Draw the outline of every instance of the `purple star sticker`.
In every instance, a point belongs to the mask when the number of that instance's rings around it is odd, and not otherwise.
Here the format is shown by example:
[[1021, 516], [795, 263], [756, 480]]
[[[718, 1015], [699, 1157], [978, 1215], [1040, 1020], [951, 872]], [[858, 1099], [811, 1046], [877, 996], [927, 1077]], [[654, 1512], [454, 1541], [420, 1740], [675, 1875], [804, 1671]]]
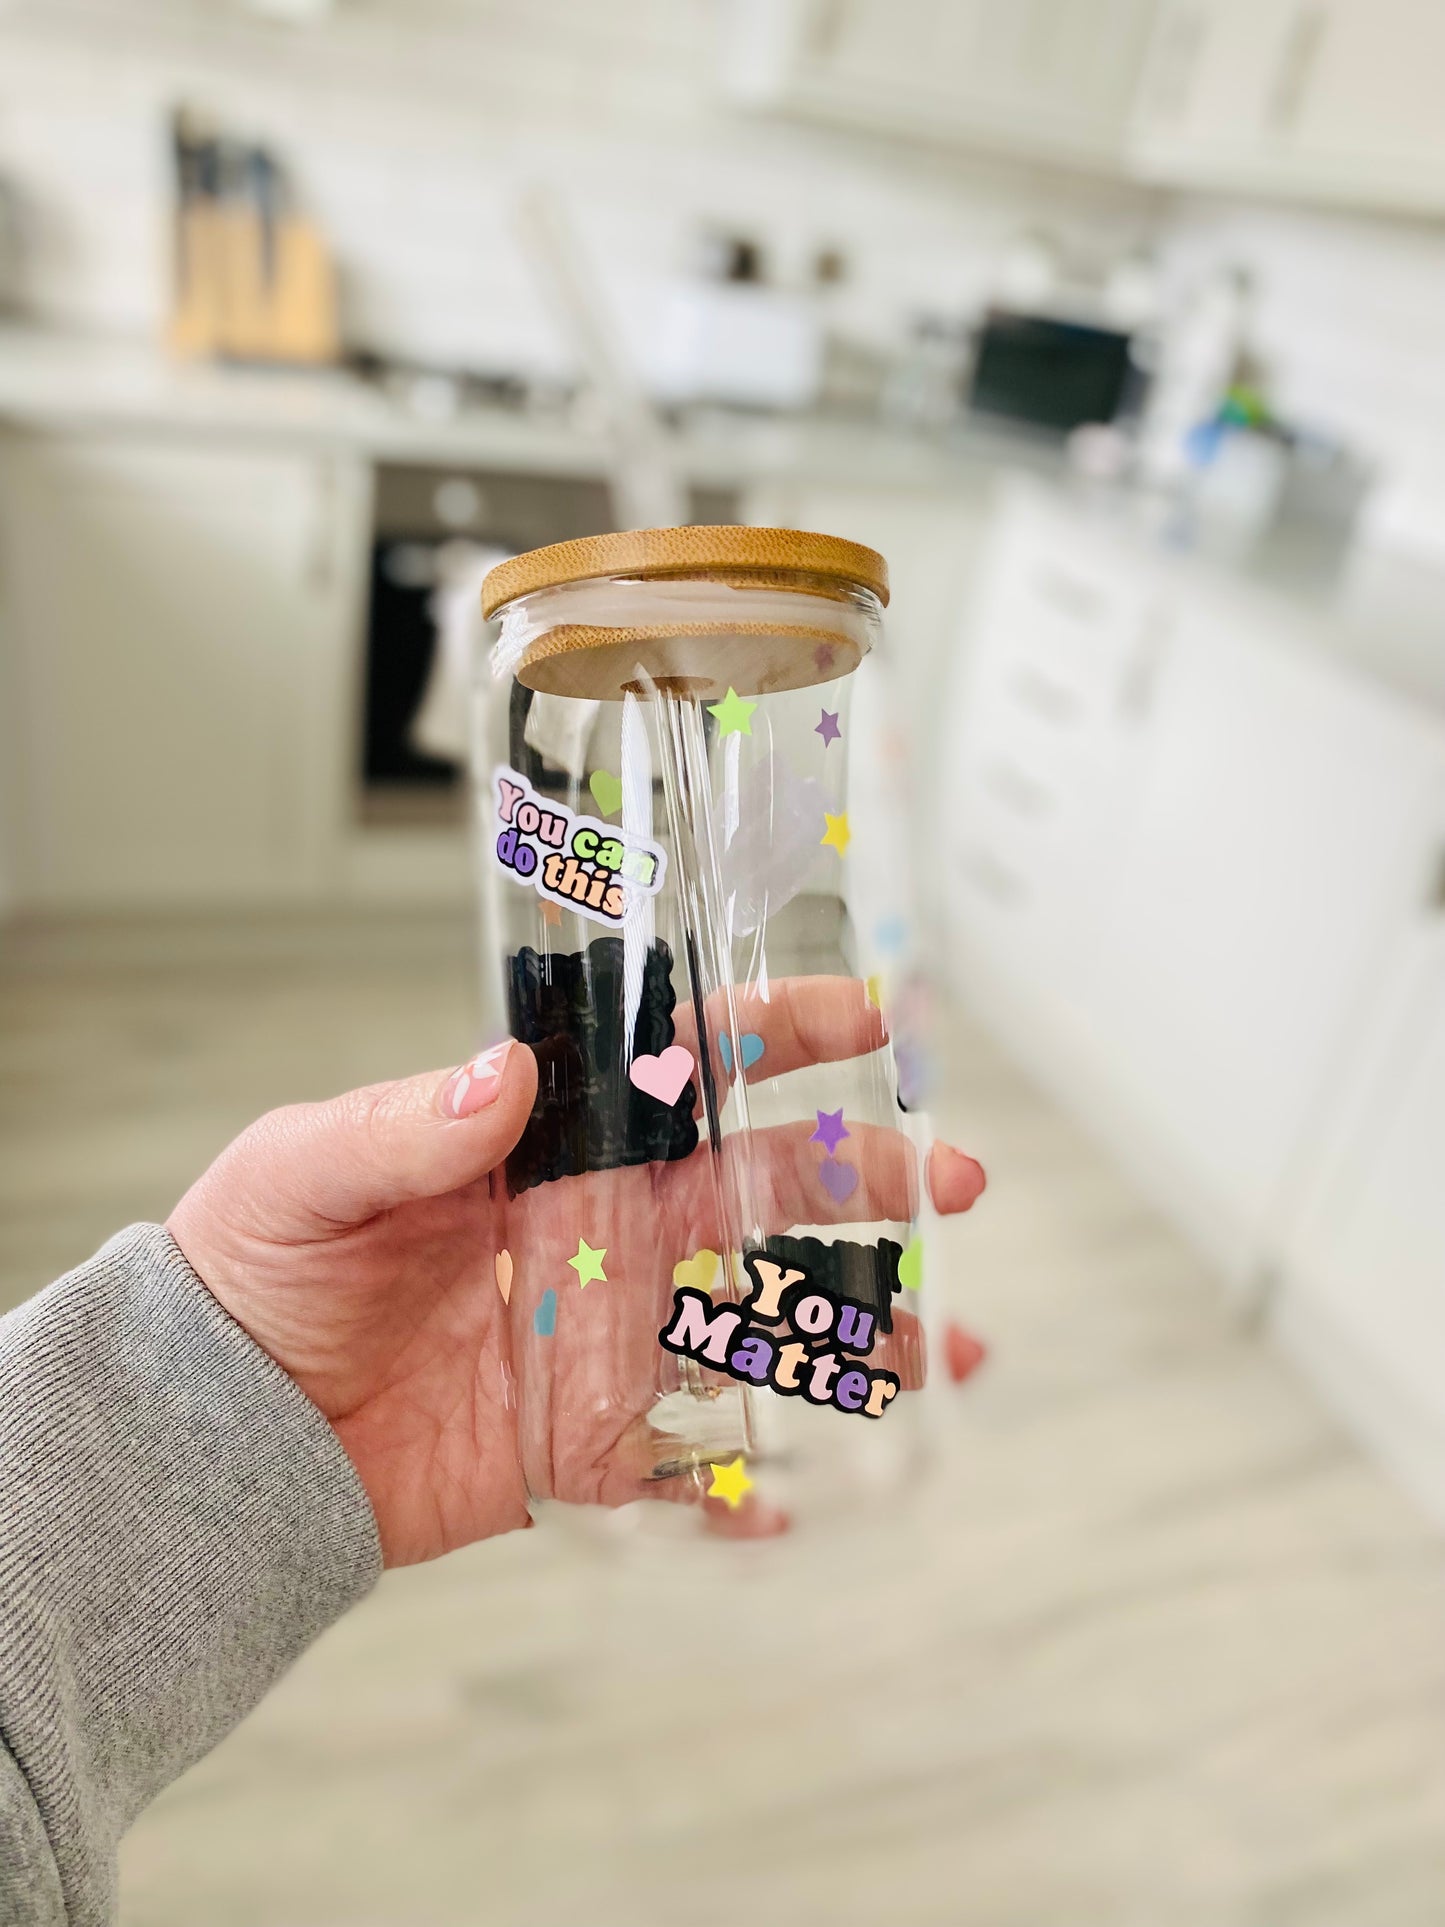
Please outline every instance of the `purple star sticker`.
[[817, 1125], [809, 1140], [823, 1144], [829, 1156], [834, 1156], [840, 1141], [851, 1136], [843, 1121], [843, 1112], [841, 1108], [829, 1114], [820, 1110], [816, 1112]]
[[820, 713], [820, 721], [813, 732], [819, 734], [825, 746], [841, 739], [838, 712], [829, 712], [824, 708]]

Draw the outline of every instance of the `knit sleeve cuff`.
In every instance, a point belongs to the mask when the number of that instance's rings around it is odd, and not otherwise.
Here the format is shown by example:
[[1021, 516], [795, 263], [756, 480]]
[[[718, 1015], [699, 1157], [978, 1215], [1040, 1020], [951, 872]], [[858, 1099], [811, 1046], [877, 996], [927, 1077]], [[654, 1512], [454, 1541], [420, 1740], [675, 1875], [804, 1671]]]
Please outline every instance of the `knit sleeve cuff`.
[[103, 1919], [113, 1888], [115, 1846], [123, 1829], [152, 1796], [228, 1732], [311, 1641], [374, 1585], [382, 1565], [374, 1516], [351, 1462], [321, 1412], [213, 1299], [162, 1227], [139, 1224], [116, 1236], [91, 1260], [0, 1322], [0, 1738], [28, 1785], [55, 1859], [70, 1919]]

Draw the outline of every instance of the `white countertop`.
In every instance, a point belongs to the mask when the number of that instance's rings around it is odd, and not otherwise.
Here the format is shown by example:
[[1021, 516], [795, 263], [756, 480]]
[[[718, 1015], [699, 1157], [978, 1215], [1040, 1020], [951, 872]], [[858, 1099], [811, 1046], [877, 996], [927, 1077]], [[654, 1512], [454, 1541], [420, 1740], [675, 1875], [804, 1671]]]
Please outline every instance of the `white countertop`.
[[1309, 651], [1419, 707], [1445, 719], [1445, 573], [1405, 555], [1356, 543], [1336, 558], [1286, 532], [1267, 538], [1249, 555], [1231, 559], [1180, 542], [1180, 516], [1131, 490], [1029, 479], [1015, 484], [1066, 503], [1070, 513], [1096, 526], [1101, 541], [1112, 541], [1195, 601], [1209, 601], [1225, 622], [1234, 619], [1268, 631], [1282, 643]]
[[[935, 441], [848, 419], [748, 417], [712, 410], [691, 414], [677, 432], [678, 465], [691, 481], [721, 486], [792, 480], [871, 490], [956, 495], [980, 511], [999, 479], [1020, 473], [1133, 547], [1153, 565], [1188, 571], [1200, 593], [1247, 598], [1257, 614], [1266, 606], [1296, 638], [1410, 700], [1445, 715], [1445, 574], [1420, 563], [1357, 548], [1340, 569], [1326, 569], [1275, 541], [1244, 562], [1172, 551], [1152, 504], [1128, 490], [1075, 483], [1058, 449], [1003, 432], [969, 431]], [[583, 476], [606, 474], [609, 450], [601, 432], [561, 416], [496, 407], [469, 407], [444, 420], [420, 416], [384, 390], [342, 370], [295, 371], [177, 362], [145, 343], [0, 327], [0, 425], [24, 430], [192, 435], [348, 452], [369, 460], [428, 463]]]
[[[606, 472], [608, 452], [603, 434], [563, 415], [494, 406], [470, 406], [440, 418], [417, 413], [380, 387], [343, 370], [280, 370], [174, 361], [147, 343], [0, 327], [0, 424], [27, 429], [192, 434], [352, 451], [374, 459], [592, 476]], [[676, 436], [680, 468], [695, 482], [732, 486], [763, 478], [857, 479], [871, 487], [948, 490], [977, 488], [982, 471], [980, 451], [845, 420], [750, 417], [714, 411], [692, 414]]]

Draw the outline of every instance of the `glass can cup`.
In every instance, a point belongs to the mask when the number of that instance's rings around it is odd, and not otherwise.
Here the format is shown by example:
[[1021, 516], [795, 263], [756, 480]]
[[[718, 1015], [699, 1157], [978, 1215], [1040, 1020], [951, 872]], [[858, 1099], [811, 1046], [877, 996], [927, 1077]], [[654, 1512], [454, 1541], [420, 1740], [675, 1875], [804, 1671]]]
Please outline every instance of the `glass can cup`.
[[918, 1466], [929, 1359], [923, 1248], [925, 1126], [918, 1110], [926, 998], [913, 960], [903, 739], [890, 725], [882, 617], [889, 590], [883, 558], [858, 544], [802, 531], [728, 526], [636, 531], [562, 543], [503, 561], [486, 576], [482, 610], [498, 627], [477, 684], [475, 767], [484, 934], [496, 1026], [534, 1051], [540, 1077], [535, 1109], [505, 1168], [496, 1271], [507, 1297], [522, 1465], [532, 1500], [620, 1506], [647, 1499], [692, 1501], [739, 1532], [897, 1492]]

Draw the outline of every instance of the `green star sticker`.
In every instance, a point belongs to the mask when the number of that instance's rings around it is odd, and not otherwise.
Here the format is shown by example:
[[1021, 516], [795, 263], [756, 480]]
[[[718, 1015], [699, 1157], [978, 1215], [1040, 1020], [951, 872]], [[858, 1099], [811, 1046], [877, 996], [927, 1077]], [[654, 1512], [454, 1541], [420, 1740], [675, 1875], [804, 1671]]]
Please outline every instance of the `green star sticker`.
[[575, 1256], [566, 1262], [577, 1272], [580, 1288], [584, 1289], [589, 1282], [598, 1281], [607, 1282], [603, 1266], [607, 1248], [595, 1249], [589, 1246], [585, 1239], [579, 1239], [578, 1251]]
[[758, 705], [740, 698], [735, 690], [730, 686], [725, 697], [721, 702], [708, 706], [709, 713], [717, 719], [719, 726], [719, 735], [724, 738], [733, 734], [751, 735], [750, 717]]

